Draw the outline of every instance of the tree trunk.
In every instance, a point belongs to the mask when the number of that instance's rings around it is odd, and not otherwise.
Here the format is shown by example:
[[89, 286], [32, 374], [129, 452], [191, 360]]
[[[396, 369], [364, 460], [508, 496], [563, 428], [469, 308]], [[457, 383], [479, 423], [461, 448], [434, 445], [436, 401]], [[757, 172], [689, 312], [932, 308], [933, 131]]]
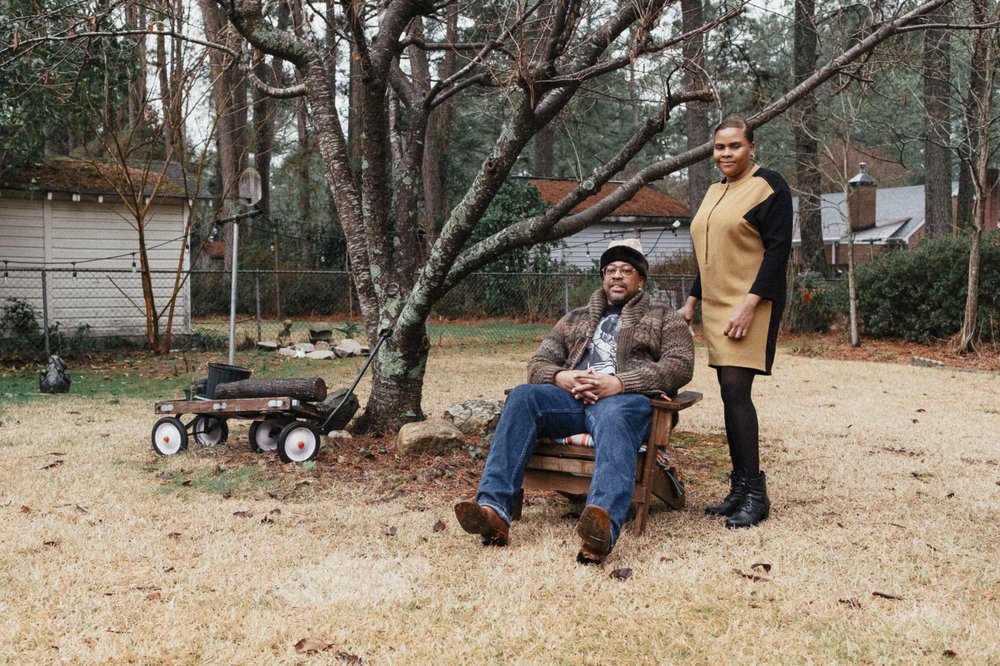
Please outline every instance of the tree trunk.
[[[424, 144], [423, 171], [423, 186], [425, 225], [425, 247], [429, 247], [436, 240], [438, 231], [449, 213], [449, 205], [446, 192], [446, 185], [442, 169], [443, 161], [449, 146], [455, 106], [453, 100], [447, 100], [435, 108], [428, 120], [427, 133]], [[449, 3], [446, 27], [446, 41], [455, 44], [458, 40], [458, 3], [453, 1]], [[454, 51], [446, 51], [438, 72], [437, 80], [446, 80], [456, 72], [456, 55]]]
[[[217, 127], [218, 167], [222, 190], [219, 217], [230, 217], [238, 212], [238, 178], [245, 164], [247, 148], [247, 95], [245, 79], [229, 56], [216, 49], [209, 49], [214, 104], [218, 120]], [[206, 35], [210, 41], [226, 44], [238, 50], [240, 42], [238, 34], [228, 25], [225, 13], [213, 0], [200, 0]], [[232, 225], [226, 225], [223, 231], [225, 246], [224, 264], [227, 271], [232, 268]]]
[[[925, 217], [928, 237], [943, 237], [949, 234], [952, 228], [951, 125], [949, 97], [950, 87], [950, 33], [944, 30], [930, 30], [924, 33], [923, 88], [925, 115]], [[930, 23], [947, 22], [950, 13], [948, 5], [929, 16]]]
[[[815, 93], [811, 92], [803, 98], [793, 115], [796, 157], [796, 183], [799, 195], [798, 216], [800, 228], [802, 268], [806, 271], [825, 274], [826, 262], [820, 206], [820, 184], [817, 103]], [[815, 69], [817, 61], [817, 35], [814, 22], [815, 0], [795, 0], [794, 46], [794, 81], [797, 86], [809, 77]]]
[[251, 398], [260, 397], [288, 397], [307, 402], [322, 402], [327, 396], [327, 387], [324, 380], [318, 376], [309, 378], [249, 379], [218, 384], [215, 388], [213, 397], [217, 399]]
[[[699, 37], [685, 42], [682, 51], [685, 70], [685, 88], [689, 91], [701, 89], [707, 87], [705, 68], [704, 37]], [[692, 149], [705, 143], [710, 140], [708, 113], [708, 104], [702, 101], [692, 100], [686, 104], [685, 121], [688, 150]], [[705, 159], [690, 165], [687, 169], [688, 182], [687, 187], [688, 205], [692, 215], [703, 198], [711, 182], [711, 160]], [[703, 0], [682, 0], [682, 30], [686, 32], [695, 30], [703, 24]]]
[[[137, 52], [137, 60], [141, 65], [138, 69], [135, 78], [129, 87], [127, 127], [132, 130], [138, 130], [144, 122], [148, 99], [146, 72], [146, 41], [144, 36], [133, 37]], [[145, 5], [138, 3], [128, 6], [127, 12], [129, 28], [139, 30], [147, 30]], [[106, 95], [106, 99], [111, 99], [111, 95]]]
[[[955, 352], [962, 353], [974, 351], [977, 325], [979, 276], [981, 260], [981, 237], [985, 222], [987, 207], [987, 200], [994, 185], [987, 172], [991, 154], [990, 145], [990, 133], [992, 122], [995, 47], [993, 42], [997, 30], [984, 28], [976, 32], [973, 43], [972, 59], [974, 76], [970, 82], [969, 99], [967, 110], [970, 140], [975, 135], [974, 149], [971, 154], [973, 158], [970, 170], [974, 172], [974, 185], [976, 194], [972, 218], [972, 228], [968, 269], [967, 294], [962, 325], [954, 346]], [[990, 22], [989, 7], [993, 4], [985, 0], [973, 0], [973, 16], [977, 24], [984, 25]]]
[[849, 317], [850, 339], [852, 347], [858, 348], [860, 345], [859, 329], [857, 311], [857, 296], [855, 274], [854, 249], [854, 236], [853, 232], [849, 232], [847, 249], [848, 257], [848, 279], [849, 301]]
[[[406, 331], [396, 331], [381, 348], [372, 364], [372, 389], [363, 414], [356, 422], [352, 430], [356, 433], [369, 433], [378, 434], [396, 431], [406, 423], [425, 419], [421, 406], [423, 378], [427, 362], [429, 345], [424, 326], [410, 326]], [[370, 341], [378, 339], [369, 329], [368, 336]]]

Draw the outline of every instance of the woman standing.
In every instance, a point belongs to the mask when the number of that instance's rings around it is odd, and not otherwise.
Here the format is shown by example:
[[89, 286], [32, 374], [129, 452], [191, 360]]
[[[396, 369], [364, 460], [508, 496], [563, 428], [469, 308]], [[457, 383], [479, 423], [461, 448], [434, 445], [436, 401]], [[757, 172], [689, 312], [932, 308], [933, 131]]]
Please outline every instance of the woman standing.
[[730, 492], [720, 504], [707, 507], [706, 514], [727, 516], [726, 528], [751, 527], [768, 517], [770, 505], [764, 472], [760, 471], [758, 417], [750, 394], [755, 375], [770, 374], [786, 292], [786, 271], [792, 240], [792, 202], [788, 186], [779, 174], [753, 163], [755, 147], [752, 131], [742, 119], [728, 119], [718, 125], [714, 134], [713, 158], [724, 179], [710, 186], [690, 226], [699, 271], [685, 304], [678, 312], [690, 324], [697, 302], [702, 301], [703, 336], [709, 353], [709, 365], [716, 369], [724, 407], [725, 425], [732, 467]]

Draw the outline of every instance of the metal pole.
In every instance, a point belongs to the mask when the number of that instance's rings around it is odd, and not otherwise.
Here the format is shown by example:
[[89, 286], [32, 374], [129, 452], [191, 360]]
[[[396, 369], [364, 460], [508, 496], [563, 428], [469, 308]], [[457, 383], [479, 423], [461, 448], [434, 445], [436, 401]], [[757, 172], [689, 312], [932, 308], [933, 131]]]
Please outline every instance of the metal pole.
[[257, 336], [258, 344], [262, 339], [262, 324], [261, 305], [260, 282], [260, 276], [258, 270], [255, 275], [256, 314]]
[[568, 275], [564, 275], [564, 313], [569, 312], [569, 279]]
[[231, 301], [229, 336], [229, 350], [228, 359], [229, 365], [234, 365], [235, 341], [235, 327], [237, 296], [237, 278], [238, 256], [238, 220], [233, 220], [232, 245]]
[[45, 269], [41, 269], [42, 300], [43, 320], [44, 337], [46, 356], [51, 356], [48, 317], [47, 281], [47, 274]]

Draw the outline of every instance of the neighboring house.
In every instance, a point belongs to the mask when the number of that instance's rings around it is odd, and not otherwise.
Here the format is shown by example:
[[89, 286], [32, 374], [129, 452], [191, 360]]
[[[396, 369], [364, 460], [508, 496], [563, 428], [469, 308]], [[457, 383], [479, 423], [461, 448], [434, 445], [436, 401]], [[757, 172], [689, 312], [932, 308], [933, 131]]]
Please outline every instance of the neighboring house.
[[[693, 248], [690, 233], [690, 214], [687, 206], [677, 199], [648, 187], [643, 187], [634, 196], [596, 224], [562, 240], [562, 246], [552, 250], [552, 257], [576, 268], [587, 269], [593, 268], [610, 241], [615, 238], [639, 237], [651, 266], [678, 254], [692, 254]], [[527, 180], [548, 204], [553, 205], [579, 185], [579, 181], [535, 178]], [[587, 210], [617, 188], [618, 183], [607, 183], [596, 193], [571, 210], [571, 214]]]
[[[68, 159], [48, 159], [24, 169], [7, 168], [0, 173], [0, 262], [4, 263], [6, 279], [0, 282], [0, 308], [11, 298], [24, 299], [47, 317], [49, 324], [58, 323], [61, 331], [71, 333], [79, 326], [87, 324], [94, 335], [144, 335], [146, 328], [138, 255], [139, 243], [135, 220], [101, 174], [101, 166], [93, 162]], [[154, 289], [157, 308], [164, 307], [174, 284], [173, 273], [190, 268], [190, 258], [183, 242], [196, 201], [207, 199], [206, 193], [192, 193], [180, 168], [170, 164], [145, 222], [145, 242], [152, 272]], [[175, 312], [174, 333], [190, 332], [190, 281], [184, 280]], [[141, 183], [144, 169], [133, 169], [132, 181]], [[154, 177], [147, 173], [146, 181], [155, 182]], [[147, 196], [152, 193], [152, 185], [146, 187]], [[152, 168], [164, 169], [162, 162]]]
[[[859, 263], [870, 261], [872, 257], [888, 251], [912, 248], [919, 244], [925, 233], [925, 202], [923, 185], [879, 189], [862, 162], [859, 173], [848, 183], [852, 198], [858, 195], [853, 215], [854, 237], [854, 260]], [[849, 199], [844, 192], [821, 194], [820, 212], [827, 266], [844, 267], [848, 264], [847, 253], [848, 240]], [[794, 216], [793, 251], [796, 260], [800, 259], [801, 241], [798, 213], [798, 197], [793, 197]], [[988, 207], [988, 228], [996, 228], [996, 190], [993, 190]]]

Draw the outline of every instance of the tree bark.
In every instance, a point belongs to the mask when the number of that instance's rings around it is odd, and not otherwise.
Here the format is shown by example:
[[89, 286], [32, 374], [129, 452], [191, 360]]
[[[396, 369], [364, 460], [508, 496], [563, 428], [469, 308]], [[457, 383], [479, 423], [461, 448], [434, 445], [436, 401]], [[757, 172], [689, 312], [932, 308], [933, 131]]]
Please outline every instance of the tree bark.
[[[800, 230], [802, 267], [804, 271], [825, 274], [827, 269], [820, 208], [821, 194], [821, 176], [819, 168], [818, 113], [815, 91], [804, 96], [793, 113], [796, 160], [796, 184], [799, 196], [798, 215]], [[815, 0], [795, 0], [794, 48], [794, 84], [799, 85], [815, 71], [817, 60], [817, 34], [815, 24]]]
[[[247, 95], [245, 78], [238, 70], [231, 57], [219, 50], [209, 49], [209, 57], [215, 110], [218, 119], [216, 136], [218, 151], [217, 155], [221, 189], [221, 203], [219, 217], [227, 218], [238, 212], [238, 178], [246, 163], [247, 151]], [[225, 14], [213, 0], [199, 0], [207, 38], [212, 41], [227, 45], [235, 51], [239, 50], [241, 44], [237, 34], [227, 22]], [[223, 230], [225, 249], [224, 263], [226, 271], [232, 268], [232, 225], [226, 224]]]
[[213, 398], [218, 399], [252, 398], [259, 397], [288, 397], [307, 402], [322, 402], [327, 396], [327, 387], [324, 380], [319, 377], [304, 378], [262, 379], [257, 380], [251, 379], [222, 383], [215, 386]]
[[[704, 89], [707, 85], [705, 66], [704, 37], [699, 36], [684, 43], [682, 50], [685, 72], [684, 76], [685, 86], [688, 91]], [[692, 100], [686, 104], [685, 121], [688, 150], [692, 149], [709, 141], [708, 103], [698, 100]], [[690, 165], [687, 169], [688, 180], [687, 187], [688, 204], [692, 217], [711, 183], [711, 161], [706, 159]], [[682, 0], [682, 31], [689, 32], [695, 30], [704, 23], [703, 0]]]
[[[949, 98], [950, 88], [950, 33], [945, 30], [929, 30], [924, 33], [923, 75], [923, 91], [925, 114], [925, 218], [927, 237], [943, 237], [949, 234], [952, 228], [951, 124]], [[930, 23], [945, 23], [951, 14], [947, 5], [928, 17]]]
[[[981, 237], [985, 224], [988, 197], [991, 189], [995, 186], [988, 174], [988, 167], [991, 154], [990, 133], [993, 122], [993, 87], [996, 63], [996, 48], [994, 42], [997, 33], [996, 28], [983, 28], [974, 34], [971, 64], [974, 74], [970, 84], [967, 112], [970, 139], [975, 135], [974, 148], [971, 153], [973, 159], [970, 170], [974, 173], [974, 184], [976, 195], [973, 210], [966, 299], [962, 324], [954, 346], [956, 353], [974, 352], [977, 326], [979, 277], [981, 261]], [[985, 0], [972, 0], [974, 23], [985, 26], [997, 17], [990, 17], [990, 8], [996, 4]]]

